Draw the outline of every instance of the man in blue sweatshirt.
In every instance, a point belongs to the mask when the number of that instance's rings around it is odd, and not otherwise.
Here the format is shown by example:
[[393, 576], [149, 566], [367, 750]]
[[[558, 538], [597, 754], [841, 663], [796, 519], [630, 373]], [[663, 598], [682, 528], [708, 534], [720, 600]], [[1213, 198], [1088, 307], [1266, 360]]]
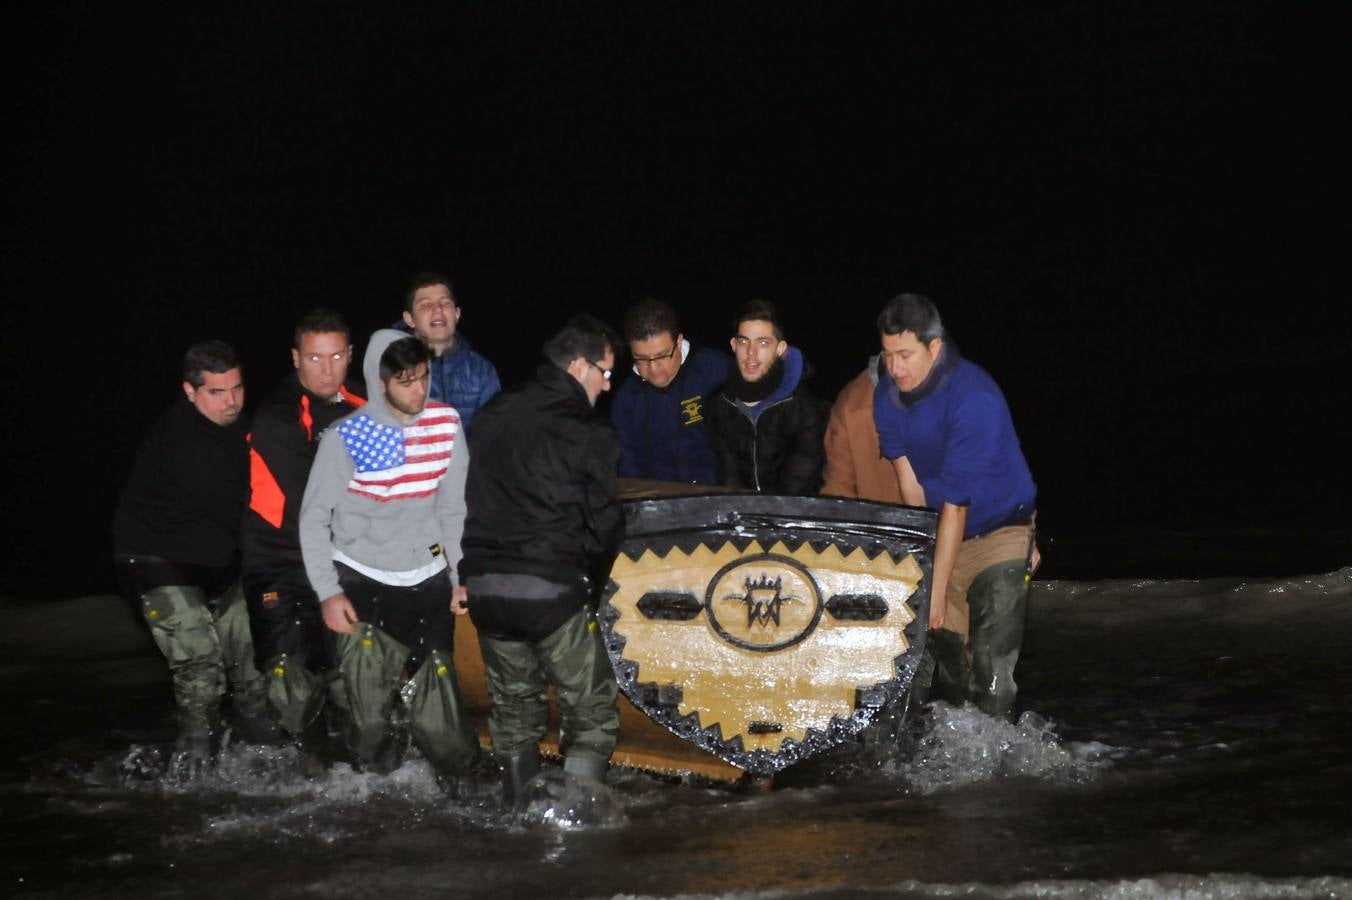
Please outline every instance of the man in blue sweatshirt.
[[726, 355], [709, 348], [694, 346], [684, 338], [673, 308], [661, 301], [650, 297], [637, 303], [627, 311], [622, 331], [633, 361], [633, 377], [626, 378], [616, 391], [611, 413], [621, 443], [620, 477], [704, 484], [718, 484], [705, 409], [726, 377], [729, 362]]
[[468, 340], [456, 330], [462, 313], [448, 277], [437, 273], [424, 273], [414, 277], [405, 297], [403, 324], [431, 350], [430, 401], [449, 404], [459, 412], [461, 426], [468, 433], [476, 411], [502, 388], [499, 377], [491, 362], [472, 348]]
[[957, 703], [972, 701], [988, 714], [1008, 715], [1017, 693], [1013, 675], [1021, 647], [1032, 556], [1036, 489], [1019, 443], [1006, 401], [990, 374], [962, 357], [945, 332], [934, 302], [919, 294], [903, 294], [888, 302], [877, 319], [888, 378], [879, 380], [873, 401], [881, 452], [895, 463], [904, 502], [940, 511], [934, 561], [927, 653], [934, 666], [934, 690], [941, 698]]

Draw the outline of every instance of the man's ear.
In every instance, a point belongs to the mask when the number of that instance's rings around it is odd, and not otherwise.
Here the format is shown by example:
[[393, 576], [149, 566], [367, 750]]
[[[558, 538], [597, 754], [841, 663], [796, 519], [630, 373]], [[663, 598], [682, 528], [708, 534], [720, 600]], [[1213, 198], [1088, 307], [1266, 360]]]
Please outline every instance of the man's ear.
[[191, 402], [195, 402], [195, 389], [190, 382], [184, 381], [182, 384], [187, 399]]
[[414, 319], [409, 311], [405, 310], [402, 314], [402, 318], [404, 322], [410, 329], [414, 328]]
[[293, 348], [291, 351], [291, 356], [294, 368], [299, 369], [300, 361], [300, 355], [297, 349]]

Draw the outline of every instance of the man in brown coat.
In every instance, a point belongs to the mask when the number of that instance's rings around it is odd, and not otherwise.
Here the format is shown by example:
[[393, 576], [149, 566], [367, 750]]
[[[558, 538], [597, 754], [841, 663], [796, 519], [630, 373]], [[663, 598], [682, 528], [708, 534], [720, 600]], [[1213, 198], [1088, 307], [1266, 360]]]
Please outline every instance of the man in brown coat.
[[901, 504], [902, 496], [894, 465], [881, 455], [873, 411], [873, 398], [879, 375], [879, 356], [870, 357], [868, 366], [841, 391], [832, 407], [824, 440], [826, 459], [821, 494]]

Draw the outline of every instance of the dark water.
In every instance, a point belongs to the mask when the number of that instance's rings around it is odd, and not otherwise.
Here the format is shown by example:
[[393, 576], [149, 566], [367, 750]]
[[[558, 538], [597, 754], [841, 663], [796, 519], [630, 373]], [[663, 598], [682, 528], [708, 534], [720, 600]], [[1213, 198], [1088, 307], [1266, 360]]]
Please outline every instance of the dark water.
[[49, 603], [6, 603], [0, 682], [7, 750], [0, 761], [4, 799], [0, 893], [25, 896], [178, 897], [689, 896], [780, 897], [1352, 897], [1352, 762], [1345, 747], [1352, 734], [1352, 568], [1323, 576], [1280, 580], [1043, 582], [1037, 586], [1021, 670], [1021, 717], [1017, 726], [941, 705], [922, 714], [908, 748], [873, 762], [842, 758], [788, 773], [770, 793], [752, 793], [623, 773], [613, 779], [614, 813], [604, 828], [512, 827], [489, 805], [448, 804], [419, 760], [390, 777], [355, 775], [341, 767], [314, 781], [302, 777], [289, 753], [230, 748], [216, 773], [195, 784], [173, 784], [143, 772], [172, 735], [170, 694], [160, 660], [119, 601], [104, 597]]

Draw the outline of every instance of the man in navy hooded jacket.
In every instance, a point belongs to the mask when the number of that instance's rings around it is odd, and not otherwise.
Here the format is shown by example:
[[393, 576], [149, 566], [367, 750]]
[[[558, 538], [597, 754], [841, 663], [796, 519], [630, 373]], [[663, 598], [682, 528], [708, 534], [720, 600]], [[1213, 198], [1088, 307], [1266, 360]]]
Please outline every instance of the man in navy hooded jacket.
[[712, 485], [718, 483], [713, 451], [710, 444], [706, 408], [727, 375], [727, 356], [709, 348], [695, 347], [683, 337], [674, 309], [664, 302], [650, 297], [632, 306], [626, 314], [623, 331], [633, 362], [634, 377], [627, 378], [616, 391], [611, 414], [621, 442], [620, 477]]
[[753, 300], [740, 310], [730, 344], [736, 357], [720, 395], [709, 405], [708, 414], [721, 485], [770, 493], [810, 495], [820, 490], [825, 455], [824, 438], [829, 405], [804, 387], [809, 371], [798, 348], [787, 345], [775, 306], [764, 300]]

